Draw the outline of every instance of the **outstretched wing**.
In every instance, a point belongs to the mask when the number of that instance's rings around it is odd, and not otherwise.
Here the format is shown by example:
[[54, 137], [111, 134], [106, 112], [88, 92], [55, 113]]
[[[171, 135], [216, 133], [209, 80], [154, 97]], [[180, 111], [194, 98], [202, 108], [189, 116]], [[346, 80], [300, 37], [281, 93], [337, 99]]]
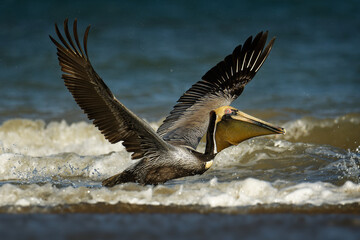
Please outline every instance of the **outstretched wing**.
[[219, 107], [229, 105], [241, 94], [245, 86], [255, 75], [263, 64], [272, 48], [275, 39], [274, 37], [265, 48], [268, 32], [260, 32], [255, 38], [249, 37], [242, 46], [240, 45], [234, 49], [233, 53], [207, 72], [203, 77], [181, 96], [178, 102], [159, 128], [157, 132], [164, 140], [177, 145], [186, 145], [195, 149], [206, 131], [209, 120], [209, 112]]
[[159, 156], [161, 151], [167, 151], [171, 146], [158, 136], [152, 128], [143, 120], [138, 117], [117, 100], [110, 90], [95, 71], [90, 62], [87, 51], [87, 40], [90, 27], [89, 25], [85, 32], [83, 42], [84, 52], [82, 49], [77, 32], [77, 21], [75, 20], [73, 26], [73, 35], [76, 43], [70, 35], [67, 18], [64, 23], [64, 29], [66, 41], [55, 24], [56, 33], [62, 44], [58, 42], [50, 36], [51, 40], [56, 45], [59, 63], [63, 72], [62, 77], [66, 86], [73, 96], [78, 105], [81, 107], [88, 117], [101, 132], [109, 142], [114, 143], [121, 141], [128, 152], [133, 152], [132, 158], [137, 159], [145, 156], [150, 158]]

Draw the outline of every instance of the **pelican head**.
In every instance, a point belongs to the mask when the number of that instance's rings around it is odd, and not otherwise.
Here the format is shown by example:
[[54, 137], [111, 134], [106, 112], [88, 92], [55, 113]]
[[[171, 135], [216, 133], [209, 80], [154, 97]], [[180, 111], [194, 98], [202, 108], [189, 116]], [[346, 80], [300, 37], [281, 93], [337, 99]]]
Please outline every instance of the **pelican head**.
[[238, 110], [230, 106], [223, 106], [212, 111], [216, 114], [215, 128], [215, 132], [214, 136], [216, 144], [217, 153], [224, 149], [232, 145], [236, 145], [243, 141], [253, 137], [265, 135], [276, 134], [285, 134], [285, 129], [280, 127], [274, 126], [262, 120], [256, 118]]

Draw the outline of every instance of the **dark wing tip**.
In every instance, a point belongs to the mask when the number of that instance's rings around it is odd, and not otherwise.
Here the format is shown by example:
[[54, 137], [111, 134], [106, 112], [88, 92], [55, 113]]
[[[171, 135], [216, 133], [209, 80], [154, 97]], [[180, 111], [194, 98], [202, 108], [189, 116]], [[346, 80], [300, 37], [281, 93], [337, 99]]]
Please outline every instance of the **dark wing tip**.
[[245, 84], [253, 78], [256, 73], [260, 68], [264, 62], [270, 52], [276, 38], [271, 39], [266, 48], [265, 46], [268, 35], [268, 31], [260, 31], [255, 37], [251, 36], [247, 38], [243, 45], [238, 45], [231, 54], [227, 56], [224, 60], [220, 62], [214, 67], [207, 72], [201, 79], [212, 82], [227, 82], [227, 86], [229, 83], [242, 82]]
[[88, 59], [89, 59], [88, 55], [87, 46], [87, 41], [89, 32], [91, 25], [89, 25], [86, 29], [84, 34], [84, 38], [83, 41], [85, 54], [87, 58]]
[[[58, 26], [56, 22], [54, 25], [55, 25], [55, 31], [57, 36], [60, 41], [55, 40], [50, 34], [49, 36], [51, 40], [57, 47], [59, 50], [68, 52], [67, 51], [71, 52], [76, 55], [89, 61], [89, 59], [87, 51], [87, 41], [90, 28], [90, 25], [86, 28], [83, 39], [83, 46], [85, 50], [85, 55], [82, 49], [82, 47], [79, 40], [79, 36], [77, 30], [77, 21], [76, 17], [73, 23], [73, 35], [71, 36], [68, 24], [69, 22], [68, 18], [67, 17], [64, 21], [64, 37], [63, 35], [60, 31]], [[74, 42], [73, 40], [75, 40], [75, 44]]]
[[56, 45], [57, 41], [49, 34], [49, 37], [54, 44]]
[[[113, 143], [120, 141], [122, 136], [119, 136], [116, 131], [111, 131], [118, 128], [116, 118], [111, 110], [109, 110], [109, 105], [114, 104], [113, 101], [114, 96], [106, 85], [96, 73], [88, 59], [87, 55], [85, 56], [82, 50], [79, 39], [77, 29], [77, 21], [75, 18], [73, 25], [73, 35], [69, 30], [68, 23], [68, 19], [65, 19], [64, 24], [64, 36], [60, 31], [57, 24], [55, 22], [55, 30], [58, 37], [59, 41], [55, 40], [51, 35], [50, 38], [57, 48], [57, 51], [59, 63], [63, 72], [62, 77], [66, 86], [73, 96], [76, 102], [93, 122], [110, 142]], [[84, 38], [84, 43], [85, 45], [88, 36], [89, 28], [88, 26]]]
[[275, 41], [276, 37], [273, 37], [269, 42], [265, 48], [261, 53], [261, 56], [259, 56], [259, 60], [253, 65], [253, 70], [254, 68], [255, 74], [259, 70], [265, 61], [269, 54], [272, 48]]

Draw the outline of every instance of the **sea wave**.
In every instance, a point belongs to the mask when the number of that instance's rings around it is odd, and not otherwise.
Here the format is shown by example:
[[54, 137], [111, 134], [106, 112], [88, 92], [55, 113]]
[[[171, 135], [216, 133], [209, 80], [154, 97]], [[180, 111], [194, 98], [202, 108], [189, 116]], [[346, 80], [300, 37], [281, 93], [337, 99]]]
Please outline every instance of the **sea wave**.
[[352, 149], [354, 150], [360, 146], [360, 113], [352, 113], [333, 118], [321, 119], [316, 118], [312, 117], [306, 117], [285, 123], [284, 126], [287, 130], [287, 134], [282, 138], [294, 142], [302, 142], [320, 144], [326, 144], [345, 149]]
[[0, 135], [1, 147], [0, 149], [2, 152], [22, 154], [32, 156], [42, 156], [56, 154], [66, 152], [71, 152], [83, 155], [91, 155], [102, 154], [114, 151], [118, 151], [122, 148], [121, 144], [110, 144], [93, 125], [85, 122], [80, 122], [69, 124], [64, 121], [58, 122], [51, 122], [47, 124], [41, 120], [15, 119], [4, 122], [0, 127]]
[[[257, 204], [310, 204], [314, 205], [331, 204], [346, 204], [360, 201], [360, 148], [350, 149], [346, 135], [352, 137], [360, 122], [360, 114], [349, 114], [341, 117], [330, 119], [321, 119], [305, 118], [285, 123], [288, 134], [251, 139], [218, 153], [213, 167], [203, 175], [173, 180], [163, 185], [155, 186], [142, 186], [130, 183], [110, 188], [101, 188], [101, 180], [120, 172], [134, 162], [121, 144], [110, 144], [92, 124], [85, 122], [67, 123], [63, 121], [46, 123], [42, 120], [14, 119], [3, 123], [0, 128], [0, 206], [33, 206], [52, 206], [61, 204], [98, 203], [116, 204], [120, 202], [134, 204], [169, 205], [202, 205], [226, 207], [233, 206], [245, 206]], [[344, 149], [333, 143], [326, 137], [326, 131], [339, 136], [341, 144], [347, 144]], [[155, 130], [160, 123], [151, 123]], [[204, 143], [200, 143], [200, 148], [204, 148]]]
[[285, 204], [300, 205], [309, 204], [317, 206], [325, 204], [347, 204], [360, 202], [360, 185], [349, 181], [341, 186], [335, 186], [331, 184], [319, 182], [315, 183], [300, 183], [292, 186], [280, 188], [268, 182], [250, 178], [240, 181], [235, 181], [224, 183], [218, 182], [215, 178], [211, 180], [203, 183], [191, 184], [149, 186], [142, 186], [131, 183], [121, 185], [110, 188], [91, 188], [84, 186], [75, 187], [71, 186], [60, 188], [53, 184], [49, 183], [43, 185], [33, 184], [22, 186], [11, 184], [5, 184], [0, 187], [0, 206], [49, 206], [88, 203], [90, 204], [101, 203], [113, 204], [124, 203], [150, 205], [204, 205], [212, 207], [228, 207], [251, 206], [262, 204]]
[[[114, 151], [120, 151], [124, 149], [121, 144], [109, 144], [102, 135], [91, 123], [83, 122], [78, 122], [69, 124], [65, 121], [45, 123], [41, 120], [17, 119], [5, 121], [0, 127], [0, 152], [19, 153], [34, 156], [41, 156], [61, 153], [66, 152], [71, 152], [83, 155], [88, 155], [105, 154]], [[319, 119], [311, 117], [306, 117], [296, 120], [287, 122], [283, 124], [287, 131], [286, 135], [279, 135], [269, 138], [285, 140], [292, 142], [315, 143], [313, 144], [329, 145], [346, 149], [355, 149], [360, 146], [360, 113], [353, 113], [338, 117], [329, 119]], [[150, 125], [156, 130], [159, 126], [159, 122], [154, 122]]]

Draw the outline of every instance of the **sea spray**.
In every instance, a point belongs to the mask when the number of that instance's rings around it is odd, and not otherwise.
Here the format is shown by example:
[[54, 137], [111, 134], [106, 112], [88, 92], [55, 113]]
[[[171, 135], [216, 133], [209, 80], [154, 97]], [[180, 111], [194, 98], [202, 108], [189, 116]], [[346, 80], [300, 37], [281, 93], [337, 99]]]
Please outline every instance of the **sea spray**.
[[[288, 135], [255, 138], [245, 141], [237, 146], [232, 146], [218, 154], [211, 169], [202, 175], [173, 180], [159, 186], [146, 186], [130, 183], [109, 188], [101, 187], [101, 180], [120, 172], [133, 163], [130, 156], [121, 143], [110, 144], [91, 123], [79, 122], [69, 124], [64, 121], [46, 123], [40, 120], [16, 119], [5, 122], [0, 126], [0, 206], [50, 206], [85, 203], [94, 204], [100, 203], [111, 204], [119, 203], [161, 205], [179, 205], [184, 206], [201, 205], [215, 207], [228, 207], [251, 206], [258, 204], [292, 204], [297, 205], [310, 204], [314, 205], [355, 203], [360, 201], [359, 168], [359, 151], [333, 146], [326, 141], [320, 144], [315, 142], [325, 138], [317, 136], [321, 129], [327, 130], [335, 126], [345, 129], [341, 132], [352, 137], [350, 130], [355, 131], [360, 115], [354, 114], [332, 119], [317, 119], [303, 118], [285, 123]], [[156, 130], [160, 123], [151, 123]], [[311, 138], [315, 141], [301, 141]], [[199, 149], [203, 148], [205, 143], [201, 143]]]

